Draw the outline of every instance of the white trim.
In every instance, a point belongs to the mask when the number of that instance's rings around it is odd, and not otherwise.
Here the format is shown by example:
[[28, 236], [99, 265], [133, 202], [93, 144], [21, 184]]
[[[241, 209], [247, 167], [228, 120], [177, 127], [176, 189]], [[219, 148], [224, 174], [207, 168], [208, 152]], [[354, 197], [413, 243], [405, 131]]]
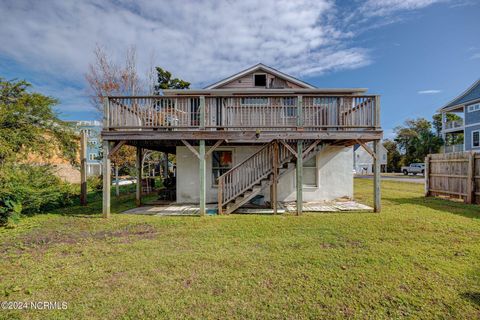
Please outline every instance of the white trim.
[[[472, 149], [476, 148], [480, 148], [480, 130], [473, 130], [471, 133], [471, 147]], [[474, 141], [473, 137], [474, 133], [478, 133], [479, 135], [479, 144], [478, 146], [474, 146]]]
[[472, 124], [464, 125], [463, 128], [467, 128], [476, 126], [480, 126], [480, 122], [479, 122]]
[[219, 87], [225, 84], [247, 75], [249, 73], [254, 72], [258, 70], [262, 70], [266, 72], [274, 75], [296, 84], [303, 88], [315, 89], [316, 87], [305, 82], [295, 78], [289, 75], [272, 68], [260, 63], [238, 73], [205, 87], [205, 89], [214, 89]]
[[[467, 111], [467, 113], [470, 113], [480, 111], [480, 103], [473, 103], [475, 104], [471, 104], [467, 106], [466, 105]], [[476, 110], [471, 110], [471, 108], [474, 109]]]

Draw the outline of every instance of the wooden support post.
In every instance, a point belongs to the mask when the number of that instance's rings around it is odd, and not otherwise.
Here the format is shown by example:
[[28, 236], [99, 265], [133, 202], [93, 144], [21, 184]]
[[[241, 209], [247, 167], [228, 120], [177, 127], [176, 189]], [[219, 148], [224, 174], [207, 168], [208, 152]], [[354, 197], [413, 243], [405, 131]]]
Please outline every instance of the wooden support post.
[[303, 128], [304, 123], [303, 118], [303, 98], [302, 96], [298, 96], [297, 99], [297, 129], [300, 128], [304, 129]]
[[205, 98], [204, 96], [200, 96], [199, 99], [199, 106], [200, 128], [203, 129], [205, 128], [205, 113], [206, 115], [205, 108]]
[[82, 206], [86, 206], [87, 204], [87, 134], [85, 130], [84, 129], [81, 133], [80, 150], [80, 169], [81, 187], [80, 202]]
[[[296, 191], [297, 211], [297, 215], [301, 215], [303, 210], [303, 157], [301, 156], [297, 156], [296, 169]], [[302, 155], [303, 151], [303, 141], [298, 139], [297, 144], [297, 153], [298, 155]]]
[[377, 213], [381, 212], [381, 186], [380, 163], [379, 154], [381, 146], [381, 140], [375, 140], [374, 143], [374, 152], [376, 155], [373, 160], [374, 160], [374, 212], [378, 212]]
[[200, 201], [200, 215], [202, 216], [205, 214], [206, 210], [206, 172], [205, 149], [205, 140], [200, 140], [199, 143], [199, 173]]
[[111, 162], [108, 156], [110, 149], [110, 143], [104, 139], [103, 144], [103, 211], [103, 218], [110, 218], [110, 192], [111, 180]]
[[217, 203], [218, 201], [217, 209], [217, 213], [218, 215], [222, 215], [223, 213], [223, 206], [222, 208], [223, 200], [223, 180], [219, 179], [218, 186], [218, 192], [217, 197], [218, 195]]
[[425, 187], [425, 197], [426, 197], [430, 196], [430, 162], [431, 156], [429, 155], [427, 155], [425, 159], [425, 169], [424, 173]]
[[374, 125], [376, 129], [379, 129], [381, 127], [380, 124], [380, 96], [376, 95], [378, 96], [375, 96], [375, 121]]
[[277, 204], [278, 200], [277, 193], [278, 175], [279, 155], [279, 151], [278, 142], [275, 142], [273, 146], [273, 175], [272, 180], [273, 178], [270, 199], [272, 206], [273, 212], [276, 216], [277, 212]]
[[136, 168], [137, 174], [136, 195], [136, 204], [137, 206], [141, 206], [142, 186], [142, 148], [137, 146], [136, 151]]
[[468, 169], [467, 176], [466, 191], [467, 195], [465, 201], [466, 199], [466, 203], [471, 204], [475, 202], [475, 168], [474, 169], [475, 161], [475, 154], [474, 152], [470, 152], [469, 154], [468, 152]]
[[115, 164], [115, 180], [116, 196], [118, 197], [120, 196], [119, 179], [119, 169], [118, 165]]

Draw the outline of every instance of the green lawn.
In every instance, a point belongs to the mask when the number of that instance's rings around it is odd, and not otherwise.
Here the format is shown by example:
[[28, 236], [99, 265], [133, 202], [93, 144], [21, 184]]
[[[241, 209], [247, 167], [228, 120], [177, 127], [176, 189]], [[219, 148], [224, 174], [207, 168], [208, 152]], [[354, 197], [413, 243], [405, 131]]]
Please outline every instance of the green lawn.
[[[88, 209], [76, 207], [57, 213], [23, 219], [17, 228], [0, 230], [0, 301], [64, 301], [68, 303], [68, 310], [46, 311], [14, 311], [0, 310], [0, 318], [71, 319], [216, 318], [363, 318], [436, 318], [469, 319], [480, 318], [480, 207], [421, 197], [423, 185], [383, 181], [383, 210], [381, 214], [365, 213], [305, 214], [301, 216], [240, 215], [196, 217], [161, 217], [114, 215], [107, 221], [100, 217], [100, 203], [97, 199]], [[372, 180], [356, 180], [356, 198], [368, 204], [372, 202]], [[111, 206], [115, 213], [132, 205], [131, 196], [123, 196]]]

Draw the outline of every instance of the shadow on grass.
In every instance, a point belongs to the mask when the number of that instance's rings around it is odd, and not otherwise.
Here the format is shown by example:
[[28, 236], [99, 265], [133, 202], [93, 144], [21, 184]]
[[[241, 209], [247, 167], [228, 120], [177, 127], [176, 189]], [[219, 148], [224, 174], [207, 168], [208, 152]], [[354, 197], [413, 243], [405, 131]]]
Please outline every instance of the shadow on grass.
[[445, 212], [464, 216], [470, 218], [480, 219], [480, 206], [473, 204], [466, 204], [458, 202], [447, 200], [431, 197], [418, 197], [398, 198], [394, 198], [384, 197], [383, 199], [390, 202], [398, 204], [409, 204], [419, 206], [423, 206], [432, 209]]
[[464, 299], [469, 301], [477, 305], [478, 306], [480, 306], [480, 292], [466, 292], [459, 295]]

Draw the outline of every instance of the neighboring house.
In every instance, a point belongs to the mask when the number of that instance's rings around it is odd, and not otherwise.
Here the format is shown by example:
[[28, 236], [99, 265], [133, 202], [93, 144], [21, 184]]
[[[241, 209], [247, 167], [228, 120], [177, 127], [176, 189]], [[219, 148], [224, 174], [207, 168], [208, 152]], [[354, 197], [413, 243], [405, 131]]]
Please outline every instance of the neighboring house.
[[102, 171], [101, 162], [101, 139], [102, 123], [98, 121], [69, 121], [75, 128], [76, 131], [80, 133], [80, 132], [85, 131], [87, 134], [87, 176], [101, 175]]
[[[353, 147], [353, 168], [355, 171], [355, 173], [361, 175], [365, 174], [369, 175], [374, 173], [374, 163], [372, 155], [363, 148], [358, 144]], [[386, 172], [387, 162], [387, 156], [388, 152], [382, 143], [379, 152], [379, 156], [381, 168], [381, 172]], [[373, 143], [372, 142], [365, 144], [371, 149], [373, 149]]]
[[[205, 213], [205, 203], [218, 204], [219, 213], [230, 213], [253, 199], [262, 199], [276, 209], [277, 202], [297, 201], [297, 210], [301, 213], [301, 201], [320, 201], [353, 196], [352, 146], [358, 142], [373, 142], [380, 149], [382, 133], [379, 115], [379, 96], [366, 94], [366, 88], [319, 88], [263, 64], [259, 64], [201, 89], [177, 90], [164, 90], [163, 96], [141, 97], [108, 97], [105, 111], [106, 125], [102, 132], [104, 155], [104, 172], [109, 172], [109, 160], [106, 155], [116, 150], [118, 145], [125, 143], [137, 147], [137, 163], [141, 157], [142, 149], [157, 150], [176, 154], [176, 201], [180, 203], [200, 203], [200, 213]], [[109, 215], [109, 189], [104, 191], [104, 214]], [[380, 211], [379, 189], [375, 188], [375, 210]], [[141, 194], [137, 193], [137, 204], [141, 201]], [[380, 180], [377, 175], [375, 180], [378, 186]]]
[[[449, 141], [449, 135], [463, 136], [463, 144], [447, 145], [444, 146], [444, 152], [455, 152], [472, 150], [476, 152], [480, 152], [480, 79], [465, 91], [454, 99], [438, 110], [442, 115], [442, 134], [444, 141]], [[453, 121], [447, 121], [447, 113], [453, 113], [459, 116], [461, 119]]]

